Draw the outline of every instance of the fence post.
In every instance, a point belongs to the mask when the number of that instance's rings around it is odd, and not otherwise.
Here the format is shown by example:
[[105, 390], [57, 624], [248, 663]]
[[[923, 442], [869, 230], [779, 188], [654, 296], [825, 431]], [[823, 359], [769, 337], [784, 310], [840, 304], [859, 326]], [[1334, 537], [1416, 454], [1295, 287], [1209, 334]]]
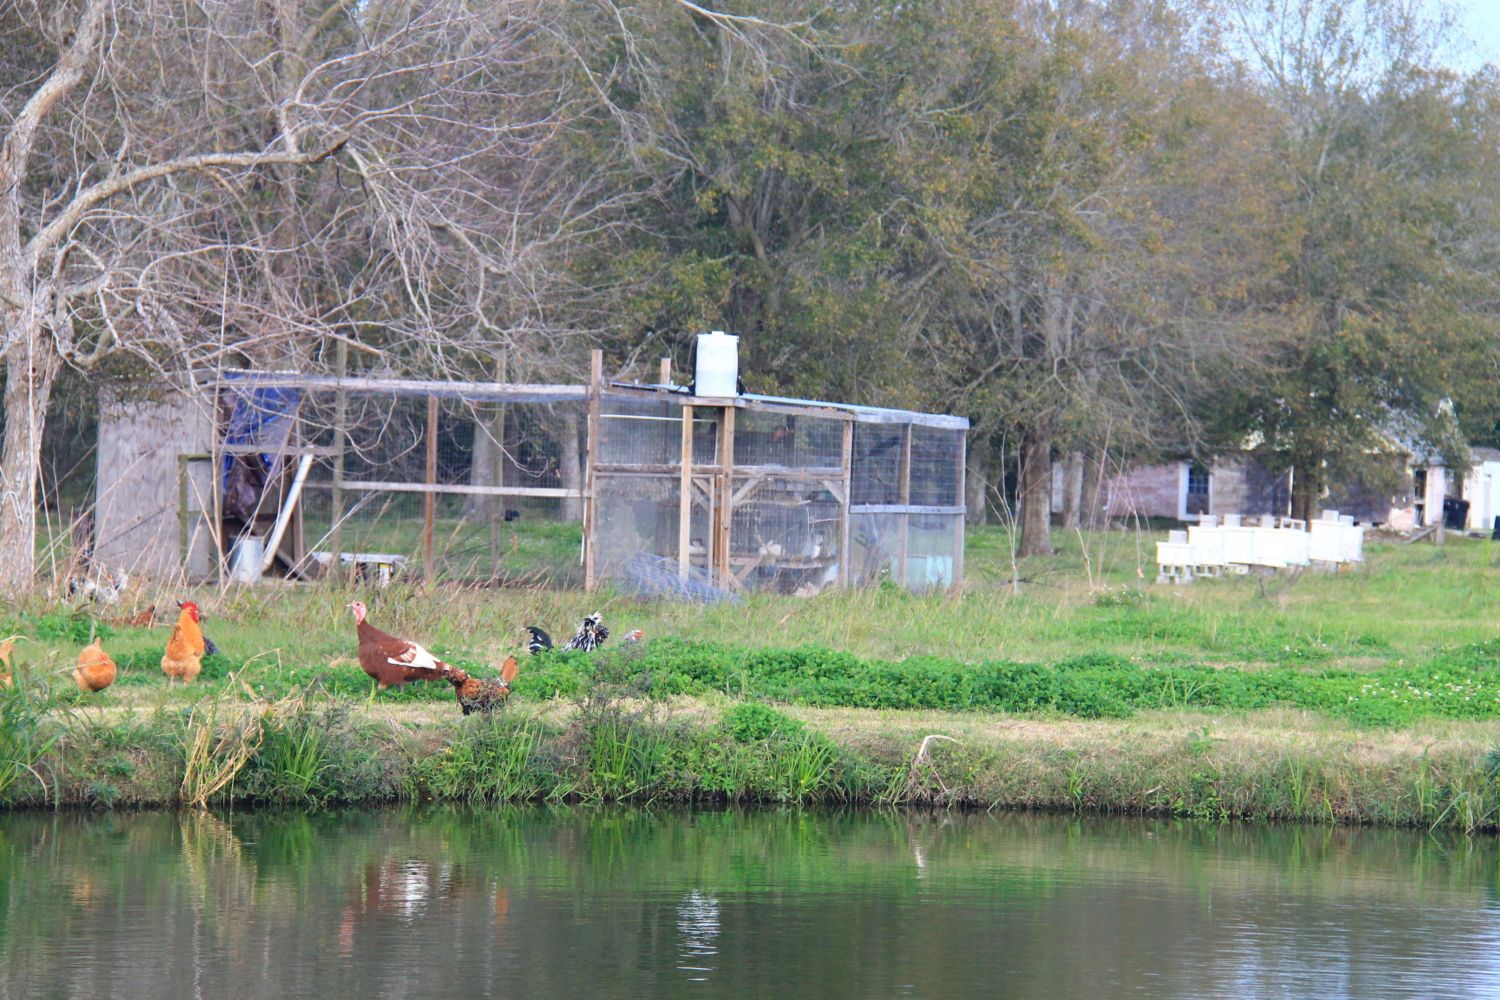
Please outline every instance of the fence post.
[[[506, 406], [503, 398], [496, 405], [489, 432], [492, 438], [491, 463], [491, 486], [503, 488], [504, 484]], [[503, 520], [506, 501], [504, 496], [496, 496], [489, 499], [488, 510], [490, 521], [491, 580], [498, 580], [498, 570], [500, 543], [500, 526]], [[508, 381], [508, 354], [502, 349], [497, 356], [497, 381], [503, 384]]]
[[678, 555], [679, 562], [678, 573], [680, 581], [686, 581], [689, 575], [690, 564], [692, 499], [693, 429], [694, 406], [686, 405], [682, 409], [681, 447], [679, 493]]
[[[430, 489], [424, 493], [423, 562], [425, 580], [430, 583], [434, 578], [435, 567], [434, 546], [435, 490]], [[425, 483], [430, 487], [436, 486], [438, 406], [438, 399], [434, 394], [427, 397], [427, 411], [428, 425], [427, 429]]]
[[[962, 587], [965, 572], [964, 557], [967, 517], [967, 509], [955, 519], [952, 588], [957, 589]], [[964, 431], [959, 434], [956, 475], [958, 484], [957, 499], [960, 504], [966, 504], [968, 495], [966, 478], [967, 474], [966, 456], [968, 431]], [[1100, 483], [1103, 484], [1102, 468], [1100, 474]], [[1104, 460], [1101, 454], [1101, 465]]]
[[[902, 424], [898, 476], [898, 502], [905, 507], [910, 506], [910, 484], [912, 437], [912, 424]], [[900, 519], [897, 567], [897, 582], [901, 588], [907, 589], [907, 570], [909, 547], [910, 513], [903, 510]]]
[[603, 380], [603, 363], [602, 350], [596, 349], [590, 353], [590, 378], [588, 399], [586, 465], [583, 502], [584, 506], [583, 526], [585, 591], [590, 592], [596, 588], [596, 487], [595, 470], [598, 448], [600, 398]]
[[735, 409], [731, 404], [721, 407], [719, 458], [722, 474], [720, 479], [721, 493], [718, 506], [719, 510], [717, 545], [719, 559], [720, 585], [727, 590], [736, 586], [738, 582], [733, 573], [732, 558], [732, 527], [734, 491], [733, 487], [734, 465]]
[[340, 338], [336, 343], [336, 372], [340, 385], [335, 394], [333, 446], [335, 451], [333, 458], [333, 471], [330, 504], [331, 521], [329, 543], [331, 551], [330, 573], [337, 577], [342, 575], [341, 553], [342, 545], [344, 455], [346, 443], [346, 429], [347, 395], [342, 383], [347, 374], [347, 342]]
[[839, 557], [838, 586], [846, 588], [850, 585], [853, 555], [851, 548], [852, 467], [854, 420], [850, 415], [844, 420], [841, 437], [841, 457], [843, 493], [839, 514]]

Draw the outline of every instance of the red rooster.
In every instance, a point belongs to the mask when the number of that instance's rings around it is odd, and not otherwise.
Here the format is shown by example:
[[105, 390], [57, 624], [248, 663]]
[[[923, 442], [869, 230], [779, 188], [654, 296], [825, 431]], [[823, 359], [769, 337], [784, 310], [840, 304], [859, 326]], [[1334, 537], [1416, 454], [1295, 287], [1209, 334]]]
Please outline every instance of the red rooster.
[[510, 693], [510, 686], [518, 671], [518, 662], [514, 656], [509, 656], [504, 662], [499, 680], [474, 677], [455, 667], [448, 678], [453, 687], [464, 716], [477, 712], [488, 714], [501, 705]]
[[416, 643], [395, 637], [375, 628], [366, 621], [367, 609], [365, 603], [356, 600], [346, 606], [352, 610], [356, 623], [358, 639], [358, 658], [363, 671], [376, 681], [379, 690], [412, 682], [447, 679], [455, 669]]

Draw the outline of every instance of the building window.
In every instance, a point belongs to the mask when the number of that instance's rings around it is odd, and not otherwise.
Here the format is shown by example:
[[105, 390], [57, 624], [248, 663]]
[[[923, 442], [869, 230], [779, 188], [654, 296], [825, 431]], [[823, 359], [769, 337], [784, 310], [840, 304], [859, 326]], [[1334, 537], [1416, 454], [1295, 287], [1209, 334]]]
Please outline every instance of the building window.
[[1209, 468], [1191, 463], [1188, 468], [1186, 494], [1185, 513], [1190, 516], [1207, 514], [1209, 511], [1210, 475]]

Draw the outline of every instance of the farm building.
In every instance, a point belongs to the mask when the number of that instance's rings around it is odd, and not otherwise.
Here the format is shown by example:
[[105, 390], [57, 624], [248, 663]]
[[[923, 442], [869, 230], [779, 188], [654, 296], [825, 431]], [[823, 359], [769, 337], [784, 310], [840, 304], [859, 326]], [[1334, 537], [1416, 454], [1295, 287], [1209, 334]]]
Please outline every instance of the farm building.
[[[1331, 483], [1321, 504], [1354, 516], [1359, 523], [1384, 525], [1404, 531], [1431, 525], [1449, 507], [1450, 517], [1459, 520], [1468, 531], [1491, 530], [1500, 512], [1500, 449], [1470, 447], [1472, 465], [1461, 478], [1443, 465], [1440, 458], [1403, 447], [1391, 451], [1387, 480], [1397, 485], [1394, 491], [1355, 479]], [[1197, 461], [1187, 459], [1134, 467], [1106, 479], [1103, 503], [1110, 518], [1148, 517], [1193, 522], [1205, 515], [1219, 518], [1232, 514], [1288, 514], [1290, 509], [1291, 474], [1271, 471], [1248, 455]], [[1054, 473], [1053, 510], [1061, 510], [1062, 490], [1059, 473]]]
[[[1204, 515], [1217, 517], [1244, 512], [1286, 514], [1290, 503], [1290, 480], [1287, 474], [1272, 472], [1248, 455], [1213, 458], [1205, 461], [1185, 459], [1132, 467], [1105, 478], [1100, 503], [1106, 516], [1113, 519], [1152, 518], [1195, 521]], [[1052, 504], [1054, 512], [1061, 511], [1063, 502], [1062, 470], [1059, 463], [1053, 466]]]
[[158, 575], [254, 580], [265, 574], [307, 580], [331, 572], [593, 588], [608, 584], [641, 593], [690, 592], [713, 597], [757, 589], [810, 596], [825, 589], [889, 580], [914, 590], [951, 587], [963, 579], [965, 418], [764, 395], [697, 396], [667, 379], [650, 385], [605, 381], [597, 354], [588, 385], [445, 382], [233, 371], [187, 395], [102, 407], [94, 547], [95, 563]]

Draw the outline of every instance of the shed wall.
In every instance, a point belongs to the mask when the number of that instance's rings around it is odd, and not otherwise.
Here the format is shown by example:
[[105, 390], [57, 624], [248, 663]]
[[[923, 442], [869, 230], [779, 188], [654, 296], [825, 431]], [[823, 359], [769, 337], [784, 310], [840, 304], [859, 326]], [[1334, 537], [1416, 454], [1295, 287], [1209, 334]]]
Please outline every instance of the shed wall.
[[[177, 574], [183, 567], [180, 522], [179, 455], [207, 453], [211, 448], [212, 416], [205, 405], [175, 394], [156, 402], [101, 400], [95, 522], [95, 562], [101, 566], [149, 575]], [[190, 493], [207, 500], [212, 483], [210, 465], [198, 462]], [[205, 562], [211, 541], [205, 536], [195, 540], [192, 562]]]

